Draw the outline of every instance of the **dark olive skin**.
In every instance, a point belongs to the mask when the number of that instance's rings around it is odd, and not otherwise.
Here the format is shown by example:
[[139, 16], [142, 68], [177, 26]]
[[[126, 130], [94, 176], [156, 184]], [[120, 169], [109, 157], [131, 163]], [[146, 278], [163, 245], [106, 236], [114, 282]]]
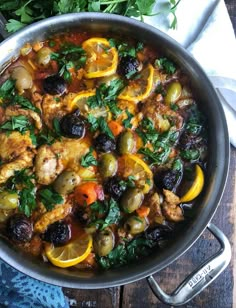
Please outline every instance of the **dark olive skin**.
[[48, 226], [47, 230], [46, 231], [42, 236], [42, 238], [43, 240], [54, 244], [55, 245], [63, 245], [67, 243], [69, 241], [71, 237], [71, 233], [70, 226], [64, 222], [62, 221], [58, 221]]
[[31, 222], [27, 216], [23, 214], [19, 213], [17, 213], [13, 215], [8, 219], [6, 227], [7, 235], [9, 238], [16, 242], [21, 242], [23, 243], [28, 242], [31, 240], [33, 233], [33, 227]]
[[67, 137], [72, 138], [83, 138], [85, 134], [85, 124], [83, 118], [77, 115], [79, 113], [75, 113], [71, 114], [68, 114], [63, 117], [60, 122], [60, 126], [62, 134]]
[[124, 211], [128, 213], [132, 213], [133, 212], [140, 207], [142, 203], [144, 198], [144, 194], [143, 193], [140, 189], [136, 188], [128, 188], [124, 193], [121, 198], [121, 199], [120, 203]]
[[56, 75], [52, 75], [48, 77], [46, 77], [43, 81], [43, 88], [46, 93], [53, 95], [61, 95], [65, 93], [67, 89], [67, 86], [65, 81], [62, 76]]
[[116, 145], [115, 140], [111, 138], [107, 135], [103, 133], [101, 134], [100, 134], [94, 139], [93, 144], [96, 150], [100, 152], [107, 153], [114, 151], [116, 149]]
[[136, 216], [133, 216], [129, 217], [125, 224], [125, 228], [129, 234], [130, 233], [132, 235], [136, 235], [143, 232], [147, 227], [148, 224], [145, 218], [143, 218]]
[[125, 56], [123, 56], [120, 60], [118, 68], [118, 73], [124, 77], [129, 78], [130, 73], [132, 75], [139, 71], [141, 71], [140, 70], [142, 66], [138, 59], [129, 55]]
[[117, 163], [117, 159], [116, 158], [113, 154], [109, 153], [106, 153], [102, 155], [100, 160], [99, 163], [99, 167], [100, 173], [104, 179], [105, 178], [106, 178], [114, 176], [116, 174], [118, 165]]
[[121, 184], [121, 179], [117, 177], [111, 177], [106, 181], [104, 186], [105, 192], [111, 196], [114, 200], [118, 200], [122, 195], [125, 189], [126, 188], [122, 185]]
[[181, 176], [181, 174], [179, 171], [170, 169], [166, 169], [168, 170], [162, 170], [156, 173], [154, 177], [154, 182], [156, 186], [160, 189], [166, 189], [171, 191], [175, 188], [178, 183]]
[[130, 131], [124, 131], [120, 136], [118, 140], [118, 150], [120, 154], [132, 153], [135, 147], [135, 139], [133, 133]]
[[94, 236], [93, 246], [95, 253], [97, 253], [100, 257], [108, 255], [113, 248], [114, 246], [114, 235], [111, 230], [107, 228], [108, 229], [103, 230], [98, 233], [97, 232]]

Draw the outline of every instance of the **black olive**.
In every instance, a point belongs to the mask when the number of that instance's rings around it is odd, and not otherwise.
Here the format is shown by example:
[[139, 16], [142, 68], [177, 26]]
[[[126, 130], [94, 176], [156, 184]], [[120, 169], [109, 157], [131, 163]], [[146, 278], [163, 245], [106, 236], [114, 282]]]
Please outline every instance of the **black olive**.
[[125, 77], [129, 76], [129, 75], [134, 73], [134, 74], [140, 70], [140, 63], [137, 58], [133, 57], [129, 55], [122, 57], [119, 63], [118, 69], [118, 73], [123, 76]]
[[85, 134], [85, 125], [84, 120], [80, 117], [78, 115], [78, 111], [76, 111], [76, 113], [66, 115], [61, 119], [60, 124], [61, 131], [64, 136], [72, 138], [83, 138], [83, 137]]
[[113, 199], [118, 200], [122, 195], [125, 189], [124, 185], [121, 184], [121, 180], [117, 177], [112, 177], [108, 179], [105, 184], [104, 187], [105, 192], [110, 195]]
[[69, 225], [64, 222], [60, 221], [62, 222], [56, 222], [48, 226], [47, 230], [46, 231], [42, 236], [42, 238], [43, 240], [54, 244], [55, 245], [63, 245], [67, 243], [70, 240], [71, 236], [71, 230]]
[[173, 190], [177, 184], [181, 175], [179, 171], [170, 169], [166, 169], [168, 170], [161, 170], [156, 173], [154, 177], [154, 182], [157, 187], [161, 189]]
[[50, 94], [53, 95], [62, 95], [66, 90], [66, 83], [62, 76], [56, 75], [51, 75], [43, 80], [43, 88], [45, 92]]
[[155, 242], [157, 242], [157, 241], [169, 238], [173, 235], [173, 230], [169, 226], [163, 225], [162, 226], [161, 224], [154, 228], [150, 229], [149, 229], [145, 232], [145, 236], [146, 238]]
[[26, 216], [26, 215], [19, 213], [13, 215], [8, 219], [6, 228], [8, 237], [14, 241], [19, 242], [28, 242], [30, 241], [32, 237], [33, 231], [32, 223], [30, 221]]
[[107, 135], [103, 133], [102, 133], [95, 138], [93, 143], [96, 150], [100, 152], [105, 152], [105, 153], [113, 151], [116, 149], [116, 145], [115, 140], [111, 138]]
[[185, 150], [191, 148], [191, 147], [195, 147], [202, 142], [202, 137], [200, 136], [198, 136], [187, 131], [184, 131], [179, 140], [179, 146], [181, 150]]

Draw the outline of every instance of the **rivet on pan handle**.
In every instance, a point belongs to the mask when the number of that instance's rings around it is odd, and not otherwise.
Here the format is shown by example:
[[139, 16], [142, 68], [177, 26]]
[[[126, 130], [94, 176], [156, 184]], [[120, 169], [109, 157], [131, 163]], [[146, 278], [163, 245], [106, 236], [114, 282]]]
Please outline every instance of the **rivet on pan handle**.
[[153, 292], [157, 297], [161, 301], [166, 304], [174, 306], [179, 306], [184, 304], [188, 302], [192, 299], [204, 289], [212, 282], [216, 279], [221, 272], [227, 267], [231, 259], [231, 249], [230, 244], [228, 240], [221, 230], [217, 228], [214, 224], [210, 223], [208, 226], [208, 230], [214, 235], [219, 242], [221, 247], [219, 251], [202, 264], [183, 281], [172, 294], [168, 295], [162, 290], [153, 277], [154, 276], [149, 276], [147, 279], [150, 286]]

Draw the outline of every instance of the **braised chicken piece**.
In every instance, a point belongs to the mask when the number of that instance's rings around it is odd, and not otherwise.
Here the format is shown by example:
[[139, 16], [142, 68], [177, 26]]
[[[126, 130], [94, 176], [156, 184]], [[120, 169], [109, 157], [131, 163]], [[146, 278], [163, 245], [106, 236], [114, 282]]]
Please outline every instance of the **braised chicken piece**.
[[72, 204], [68, 202], [67, 203], [61, 204], [56, 205], [54, 209], [49, 212], [44, 213], [36, 222], [34, 226], [34, 231], [39, 233], [43, 233], [47, 228], [49, 225], [65, 218], [72, 210]]
[[143, 116], [148, 118], [152, 120], [154, 124], [154, 125], [158, 132], [164, 132], [169, 130], [171, 126], [175, 126], [177, 130], [181, 129], [183, 125], [183, 118], [177, 113], [168, 106], [160, 102], [155, 101], [152, 97], [146, 101], [142, 106], [142, 110]]
[[35, 165], [35, 170], [36, 176], [38, 183], [45, 185], [51, 184], [64, 169], [68, 168], [71, 170], [79, 170], [81, 157], [85, 155], [89, 150], [89, 146], [87, 142], [79, 140], [67, 139], [65, 138], [61, 141], [57, 141], [52, 146], [44, 145], [40, 147], [36, 156]]
[[48, 128], [52, 129], [53, 127], [53, 119], [56, 118], [61, 118], [66, 114], [72, 111], [72, 109], [66, 98], [64, 99], [54, 95], [46, 94], [43, 99], [42, 104], [42, 116], [45, 123], [48, 127]]
[[148, 198], [147, 203], [150, 209], [150, 211], [148, 217], [150, 224], [154, 223], [158, 223], [161, 224], [164, 222], [164, 218], [162, 213], [161, 206], [160, 198], [158, 194], [159, 193], [154, 193]]
[[163, 214], [167, 220], [173, 221], [175, 222], [179, 222], [184, 220], [183, 212], [181, 208], [178, 205], [180, 204], [180, 200], [178, 196], [177, 196], [172, 192], [168, 190], [163, 189], [164, 198], [164, 202], [162, 204], [162, 210]]

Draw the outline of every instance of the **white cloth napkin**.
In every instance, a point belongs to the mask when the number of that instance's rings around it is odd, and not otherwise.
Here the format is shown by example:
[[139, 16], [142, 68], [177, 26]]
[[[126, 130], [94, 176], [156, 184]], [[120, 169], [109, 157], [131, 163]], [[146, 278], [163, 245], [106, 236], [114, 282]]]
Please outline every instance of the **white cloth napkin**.
[[[185, 47], [201, 65], [209, 77], [215, 88], [224, 108], [225, 113], [228, 126], [231, 144], [236, 147], [236, 42], [233, 28], [225, 4], [223, 0], [182, 0], [177, 7], [176, 14], [178, 22], [176, 31], [168, 27], [172, 17], [171, 14], [165, 16], [163, 14], [151, 17], [145, 17], [144, 21], [149, 24], [154, 26], [169, 35]], [[159, 0], [154, 7], [154, 11], [158, 11], [165, 10], [167, 5], [167, 1]]]

